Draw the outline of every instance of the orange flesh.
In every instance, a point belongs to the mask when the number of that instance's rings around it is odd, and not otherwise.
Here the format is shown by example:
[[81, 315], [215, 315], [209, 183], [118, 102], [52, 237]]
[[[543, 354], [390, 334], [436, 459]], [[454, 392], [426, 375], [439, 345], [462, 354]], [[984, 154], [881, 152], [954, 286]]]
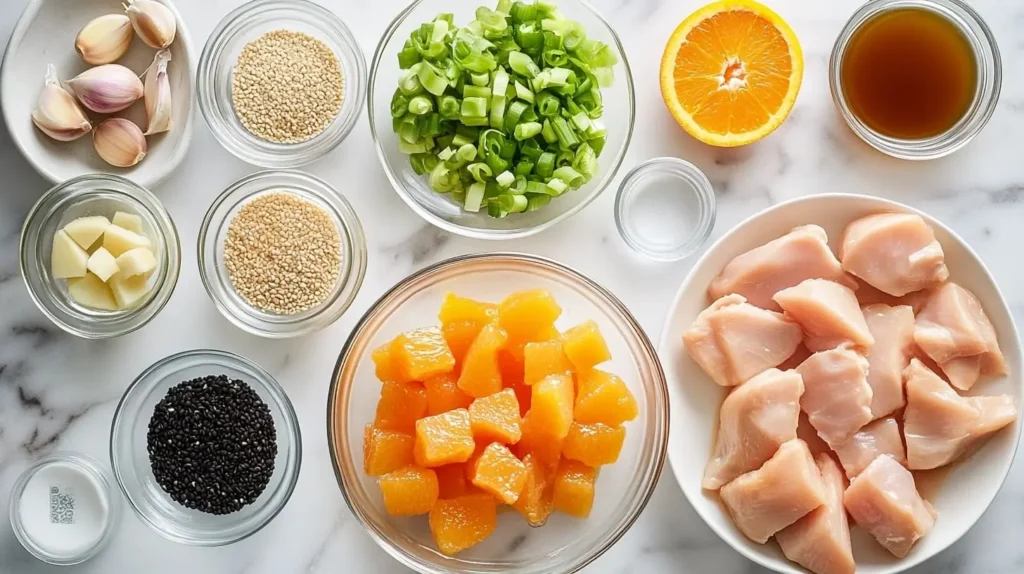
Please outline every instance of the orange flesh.
[[468, 411], [464, 409], [457, 409], [442, 414], [422, 418], [415, 423], [415, 437], [414, 456], [417, 464], [427, 467], [434, 467], [448, 464], [465, 462], [474, 453], [475, 445], [470, 424]]
[[505, 389], [497, 393], [475, 400], [469, 407], [470, 420], [475, 439], [478, 443], [495, 442], [506, 444], [513, 444], [519, 441], [521, 436], [519, 404], [513, 389]]
[[599, 364], [611, 359], [611, 354], [596, 322], [588, 321], [566, 331], [562, 336], [563, 351], [577, 372], [584, 372]]
[[504, 504], [513, 504], [518, 498], [525, 484], [527, 478], [526, 469], [522, 462], [512, 454], [506, 446], [496, 443], [491, 443], [472, 464], [472, 484], [493, 495]]
[[397, 364], [403, 373], [413, 380], [422, 381], [428, 378], [451, 372], [455, 365], [455, 360], [438, 326], [414, 330], [404, 333], [395, 338], [391, 345], [390, 351], [393, 362]]
[[553, 476], [549, 468], [544, 464], [538, 461], [534, 455], [528, 454], [521, 460], [526, 470], [526, 479], [522, 491], [513, 506], [527, 521], [532, 526], [536, 527], [543, 526], [553, 509]]
[[471, 397], [483, 397], [497, 392], [502, 389], [502, 380], [498, 357], [499, 350], [503, 348], [508, 340], [507, 335], [495, 321], [484, 327], [468, 349], [458, 380], [458, 386]]
[[414, 466], [408, 466], [384, 475], [377, 480], [382, 493], [385, 507], [388, 513], [394, 516], [408, 516], [429, 513], [438, 499], [438, 483], [436, 475], [433, 470]]
[[475, 545], [488, 537], [495, 530], [497, 504], [493, 497], [488, 494], [470, 494], [451, 499], [437, 501], [430, 513], [429, 526], [440, 551], [445, 554], [452, 555]]
[[378, 429], [371, 425], [366, 425], [364, 432], [363, 452], [364, 460], [364, 471], [371, 476], [379, 476], [412, 464], [414, 460], [413, 455], [414, 437], [408, 434], [384, 429]]
[[563, 459], [554, 477], [553, 496], [553, 504], [555, 509], [574, 517], [587, 518], [592, 508], [594, 497], [594, 484], [596, 480], [596, 470], [574, 460]]
[[635, 398], [624, 382], [618, 376], [595, 369], [580, 375], [579, 388], [574, 410], [574, 421], [585, 424], [601, 423], [611, 426], [616, 426], [635, 419], [638, 414], [638, 407]]
[[579, 461], [591, 467], [596, 467], [616, 462], [622, 448], [625, 438], [625, 429], [620, 426], [614, 427], [602, 424], [584, 425], [573, 423], [562, 445], [562, 453], [565, 458]]
[[451, 374], [445, 374], [427, 380], [423, 383], [427, 402], [427, 415], [431, 416], [461, 408], [468, 408], [473, 401], [471, 397], [458, 388], [456, 381]]
[[378, 428], [394, 430], [410, 434], [414, 432], [417, 420], [426, 415], [427, 406], [426, 395], [423, 385], [417, 382], [402, 383], [386, 381], [382, 384], [381, 395], [376, 410], [374, 426]]

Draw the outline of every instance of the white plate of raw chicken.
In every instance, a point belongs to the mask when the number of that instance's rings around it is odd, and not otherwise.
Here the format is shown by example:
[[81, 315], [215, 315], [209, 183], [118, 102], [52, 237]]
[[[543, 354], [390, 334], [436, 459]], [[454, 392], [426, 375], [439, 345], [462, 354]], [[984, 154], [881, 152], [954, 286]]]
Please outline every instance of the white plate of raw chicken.
[[[831, 194], [797, 199], [771, 208], [743, 222], [716, 242], [694, 267], [677, 294], [663, 332], [659, 350], [668, 380], [671, 404], [670, 461], [680, 486], [698, 513], [721, 538], [751, 560], [781, 573], [809, 572], [783, 555], [780, 540], [792, 555], [824, 574], [844, 574], [853, 568], [843, 557], [841, 516], [847, 515], [857, 573], [894, 574], [920, 563], [954, 543], [978, 520], [996, 495], [1010, 468], [1019, 436], [1022, 389], [1020, 343], [1007, 305], [982, 261], [958, 236], [930, 216], [898, 203], [866, 196]], [[856, 286], [858, 302], [850, 303], [849, 290], [813, 280], [780, 294], [785, 314], [772, 297], [779, 286], [749, 270], [715, 281], [734, 258], [807, 225], [785, 249], [771, 256], [769, 276], [779, 278], [789, 260], [803, 258], [796, 273]], [[913, 261], [893, 256], [892, 241], [922, 242], [920, 220], [866, 220], [862, 242], [840, 253], [844, 230], [855, 220], [878, 213], [915, 214], [930, 227], [943, 252], [919, 244]], [[757, 419], [761, 434], [734, 423], [730, 431], [736, 440], [754, 444], [744, 455], [726, 453], [709, 468], [719, 437], [720, 410], [729, 392], [736, 394], [727, 417]], [[726, 311], [689, 333], [691, 351], [700, 357], [705, 371], [689, 354], [682, 338], [716, 296], [743, 291], [748, 302], [731, 295], [718, 305]], [[856, 279], [820, 257], [822, 229], [833, 253], [862, 278]], [[893, 293], [928, 286], [897, 300], [865, 284], [865, 278]], [[913, 421], [910, 451], [902, 442], [907, 414]], [[800, 410], [798, 440], [789, 441], [792, 416]], [[757, 345], [744, 348], [740, 342], [753, 331], [762, 334]], [[761, 372], [795, 347], [797, 351], [774, 371]], [[914, 342], [909, 316], [916, 313], [917, 337], [929, 352]], [[717, 346], [725, 338], [733, 348], [702, 350], [702, 343]], [[882, 302], [894, 307], [871, 307], [858, 314], [858, 306]], [[992, 328], [971, 308], [978, 301]], [[834, 451], [823, 459], [820, 450], [843, 451], [842, 467]], [[752, 311], [750, 303], [781, 312]], [[874, 443], [883, 454], [856, 446]], [[752, 508], [776, 508], [759, 517]], [[908, 472], [904, 466], [938, 468]], [[805, 345], [822, 351], [810, 357]], [[928, 531], [914, 542], [915, 532]], [[938, 438], [944, 432], [957, 439]]]

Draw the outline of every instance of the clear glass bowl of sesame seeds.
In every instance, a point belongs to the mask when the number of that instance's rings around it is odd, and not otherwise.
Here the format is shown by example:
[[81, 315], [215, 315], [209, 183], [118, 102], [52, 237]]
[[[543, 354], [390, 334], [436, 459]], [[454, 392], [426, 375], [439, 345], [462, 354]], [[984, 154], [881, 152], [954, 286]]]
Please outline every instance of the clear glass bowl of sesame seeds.
[[[248, 332], [270, 338], [286, 338], [310, 333], [331, 325], [348, 309], [362, 284], [367, 260], [365, 237], [357, 215], [345, 198], [323, 180], [298, 171], [264, 171], [243, 178], [230, 185], [211, 205], [201, 225], [198, 241], [199, 276], [215, 306], [231, 323]], [[328, 253], [311, 247], [323, 244]], [[298, 275], [284, 275], [283, 269], [294, 271]]]
[[[301, 463], [301, 438], [297, 416], [285, 391], [267, 371], [243, 357], [218, 350], [192, 350], [165, 357], [144, 371], [128, 386], [115, 411], [111, 430], [110, 447], [111, 463], [116, 481], [132, 509], [142, 522], [167, 539], [194, 546], [221, 546], [246, 538], [267, 525], [285, 506], [295, 488]], [[153, 472], [148, 449], [149, 424], [156, 407], [171, 388], [185, 381], [224, 374], [231, 380], [241, 380], [251, 388], [267, 406], [274, 423], [277, 447], [273, 473], [264, 489], [253, 502], [234, 512], [217, 515], [189, 508], [175, 501], [158, 483]]]
[[[314, 161], [334, 149], [354, 127], [366, 99], [367, 71], [365, 60], [351, 31], [333, 12], [306, 0], [256, 0], [244, 4], [224, 17], [212, 33], [203, 50], [197, 70], [197, 92], [199, 107], [214, 136], [227, 150], [246, 162], [268, 168], [296, 167]], [[323, 66], [333, 68], [335, 61], [341, 72], [340, 106], [337, 101], [336, 69], [327, 76]], [[248, 73], [239, 73], [241, 86], [235, 95], [236, 69]], [[261, 83], [244, 82], [244, 78], [261, 77]], [[297, 125], [315, 118], [315, 125]], [[315, 63], [303, 71], [297, 65]], [[304, 40], [290, 45], [298, 36]]]

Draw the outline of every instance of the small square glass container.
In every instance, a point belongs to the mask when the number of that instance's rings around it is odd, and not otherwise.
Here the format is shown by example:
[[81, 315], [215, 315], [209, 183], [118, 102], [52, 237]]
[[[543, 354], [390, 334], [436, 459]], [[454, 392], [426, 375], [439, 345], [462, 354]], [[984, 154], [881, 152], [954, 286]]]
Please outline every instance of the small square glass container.
[[621, 237], [630, 248], [651, 259], [668, 262], [684, 259], [698, 250], [710, 236], [716, 219], [716, 201], [713, 187], [704, 173], [691, 163], [677, 158], [663, 157], [649, 160], [633, 168], [621, 182], [615, 201], [615, 222]]

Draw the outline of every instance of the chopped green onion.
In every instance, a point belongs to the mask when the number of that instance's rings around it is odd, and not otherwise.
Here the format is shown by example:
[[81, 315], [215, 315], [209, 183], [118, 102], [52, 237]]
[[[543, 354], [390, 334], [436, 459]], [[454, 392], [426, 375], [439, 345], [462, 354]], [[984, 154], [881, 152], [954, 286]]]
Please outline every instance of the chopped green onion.
[[465, 97], [462, 102], [461, 115], [464, 120], [470, 117], [485, 118], [487, 114], [487, 106], [488, 100], [481, 97]]
[[477, 212], [480, 210], [482, 202], [484, 198], [484, 193], [487, 186], [483, 183], [478, 182], [471, 185], [467, 191], [464, 205], [464, 209], [471, 212]]
[[471, 74], [470, 78], [472, 86], [485, 87], [489, 84], [489, 77], [485, 72], [480, 74]]
[[408, 155], [428, 152], [427, 142], [425, 139], [415, 143], [410, 143], [400, 138], [398, 143], [400, 152]]
[[548, 189], [552, 191], [552, 195], [556, 196], [560, 196], [568, 190], [569, 186], [563, 180], [555, 178], [557, 179], [551, 179], [547, 184]]
[[467, 169], [474, 179], [479, 183], [486, 183], [489, 177], [493, 175], [493, 173], [488, 165], [484, 163], [474, 163], [467, 166]]
[[514, 130], [514, 135], [515, 139], [520, 141], [531, 138], [539, 134], [542, 129], [542, 124], [535, 122], [530, 122], [526, 123], [522, 123], [516, 126]]
[[468, 85], [463, 88], [463, 94], [464, 98], [472, 97], [489, 99], [491, 96], [491, 91], [486, 86]]
[[418, 80], [427, 91], [436, 96], [442, 95], [449, 84], [448, 80], [441, 76], [431, 65], [426, 62], [420, 62], [417, 66], [420, 66], [417, 73]]
[[551, 196], [540, 194], [527, 194], [527, 207], [525, 211], [529, 212], [538, 210], [546, 206], [551, 200]]
[[574, 189], [580, 187], [584, 182], [584, 177], [570, 166], [563, 166], [556, 169], [553, 174], [554, 177], [562, 181]]
[[505, 121], [506, 103], [506, 99], [504, 95], [496, 95], [491, 98], [490, 127], [497, 129], [503, 128]]
[[510, 187], [514, 183], [516, 178], [511, 172], [506, 170], [500, 173], [495, 179], [496, 181], [501, 187], [506, 188]]
[[450, 95], [443, 95], [438, 100], [438, 110], [442, 118], [446, 120], [451, 120], [459, 118], [461, 107], [461, 101], [455, 97]]
[[433, 111], [433, 104], [432, 100], [424, 96], [420, 95], [412, 98], [409, 102], [408, 107], [409, 112], [415, 115], [423, 115]]
[[399, 67], [404, 70], [410, 68], [415, 64], [421, 61], [422, 57], [419, 51], [413, 46], [407, 44], [398, 55]]
[[516, 81], [514, 85], [516, 93], [517, 98], [526, 102], [534, 103], [535, 99], [535, 95], [530, 89], [520, 82]]
[[458, 148], [456, 154], [462, 161], [466, 162], [470, 162], [477, 158], [478, 152], [477, 148], [471, 144], [464, 144]]
[[534, 171], [537, 175], [544, 178], [548, 178], [552, 177], [555, 167], [555, 154], [548, 152], [546, 152], [541, 154], [536, 164]]
[[509, 74], [500, 68], [493, 74], [492, 90], [491, 94], [494, 96], [499, 96], [504, 97], [509, 83]]
[[549, 92], [538, 92], [536, 99], [537, 111], [540, 116], [545, 117], [550, 117], [556, 115], [561, 105], [558, 97]]
[[508, 59], [509, 65], [515, 73], [525, 76], [531, 79], [541, 72], [540, 68], [537, 65], [529, 56], [521, 52], [514, 51], [509, 54]]

